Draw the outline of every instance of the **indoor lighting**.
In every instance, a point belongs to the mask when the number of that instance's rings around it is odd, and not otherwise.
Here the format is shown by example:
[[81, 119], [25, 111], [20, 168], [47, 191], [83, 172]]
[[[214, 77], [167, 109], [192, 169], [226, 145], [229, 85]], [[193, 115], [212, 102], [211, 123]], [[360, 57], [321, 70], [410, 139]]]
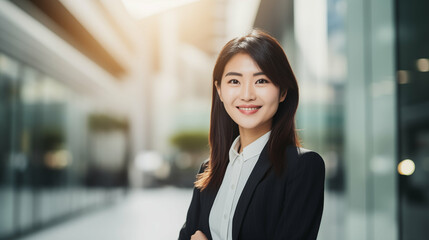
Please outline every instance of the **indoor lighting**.
[[429, 59], [425, 58], [421, 58], [416, 61], [417, 69], [421, 72], [428, 72], [429, 70]]
[[415, 165], [413, 161], [409, 159], [406, 159], [402, 161], [398, 164], [398, 170], [399, 174], [408, 176], [413, 174], [415, 170]]
[[408, 71], [404, 70], [399, 70], [397, 73], [398, 80], [399, 84], [406, 84], [410, 82], [409, 77]]
[[139, 20], [159, 13], [175, 8], [191, 3], [195, 2], [200, 0], [121, 0], [125, 8], [132, 17]]

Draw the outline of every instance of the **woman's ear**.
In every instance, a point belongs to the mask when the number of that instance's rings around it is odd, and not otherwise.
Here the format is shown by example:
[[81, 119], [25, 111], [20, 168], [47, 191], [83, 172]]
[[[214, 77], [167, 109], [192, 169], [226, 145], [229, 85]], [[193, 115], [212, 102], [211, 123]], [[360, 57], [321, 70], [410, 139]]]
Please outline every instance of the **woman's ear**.
[[219, 81], [214, 81], [214, 84], [216, 88], [218, 94], [221, 101], [223, 102], [222, 96], [221, 93], [220, 86], [218, 82]]
[[287, 95], [287, 90], [285, 90], [281, 93], [280, 97], [280, 101], [278, 102], [283, 102], [285, 99]]

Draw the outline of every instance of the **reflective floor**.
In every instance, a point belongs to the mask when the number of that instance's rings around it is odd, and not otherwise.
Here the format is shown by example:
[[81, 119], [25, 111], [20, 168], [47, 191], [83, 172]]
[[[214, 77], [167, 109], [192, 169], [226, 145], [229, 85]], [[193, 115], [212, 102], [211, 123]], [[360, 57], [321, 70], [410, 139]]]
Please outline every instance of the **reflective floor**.
[[80, 216], [55, 226], [23, 238], [23, 240], [73, 240], [77, 239], [84, 240], [91, 240], [95, 239], [112, 240], [123, 239], [132, 240], [157, 239], [162, 240], [177, 239], [179, 231], [185, 220], [186, 212], [190, 202], [192, 194], [192, 189], [160, 188], [162, 189], [147, 189], [131, 192], [125, 200], [111, 207]]
[[[142, 240], [151, 239], [164, 240], [177, 239], [179, 231], [185, 220], [186, 214], [192, 195], [192, 189], [181, 189], [170, 187], [165, 188], [137, 190], [129, 193], [126, 198], [115, 205], [99, 210], [95, 210], [91, 212], [71, 219], [25, 237], [20, 239], [27, 240], [92, 240], [96, 239], [111, 240], [123, 239], [132, 240]], [[341, 197], [335, 194], [325, 193], [325, 206], [324, 213], [318, 239], [322, 240], [326, 239], [335, 240], [344, 239], [344, 229], [342, 215], [340, 214], [344, 209], [343, 201]]]

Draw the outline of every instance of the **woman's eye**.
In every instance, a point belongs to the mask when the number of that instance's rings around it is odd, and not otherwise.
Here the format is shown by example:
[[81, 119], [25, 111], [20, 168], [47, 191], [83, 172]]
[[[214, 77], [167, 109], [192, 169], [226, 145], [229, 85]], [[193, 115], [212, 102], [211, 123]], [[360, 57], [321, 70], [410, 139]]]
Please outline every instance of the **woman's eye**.
[[239, 81], [235, 79], [232, 79], [227, 82], [233, 84], [238, 84], [239, 82]]
[[269, 80], [264, 79], [260, 79], [255, 82], [258, 84], [270, 83], [267, 81]]

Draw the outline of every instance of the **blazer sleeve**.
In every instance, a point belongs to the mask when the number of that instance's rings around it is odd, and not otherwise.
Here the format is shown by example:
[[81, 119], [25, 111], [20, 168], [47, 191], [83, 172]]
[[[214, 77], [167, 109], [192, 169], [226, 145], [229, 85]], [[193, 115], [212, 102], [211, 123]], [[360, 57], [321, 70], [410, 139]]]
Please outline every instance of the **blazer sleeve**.
[[[179, 240], [189, 240], [193, 234], [194, 234], [197, 229], [197, 225], [199, 221], [200, 205], [200, 190], [194, 187], [192, 199], [187, 213], [186, 221], [182, 227], [179, 234]], [[204, 162], [201, 166], [199, 172], [200, 173], [204, 172], [206, 162]]]
[[274, 239], [303, 240], [313, 240], [317, 238], [323, 210], [324, 196], [325, 165], [320, 155], [314, 152], [307, 152], [299, 157], [295, 168], [291, 170], [290, 177], [287, 181], [285, 200], [280, 219], [275, 231]]

